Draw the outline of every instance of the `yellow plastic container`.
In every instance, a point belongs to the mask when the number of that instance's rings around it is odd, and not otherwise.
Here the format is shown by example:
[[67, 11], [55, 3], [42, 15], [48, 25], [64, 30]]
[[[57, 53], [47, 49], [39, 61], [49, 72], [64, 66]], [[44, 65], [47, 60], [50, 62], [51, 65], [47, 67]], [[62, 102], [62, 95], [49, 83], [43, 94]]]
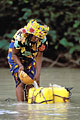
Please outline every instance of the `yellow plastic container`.
[[32, 88], [30, 88], [28, 96], [28, 103], [32, 103], [45, 104], [49, 104], [61, 102], [61, 103], [65, 102], [69, 102], [69, 92], [63, 87], [50, 87], [46, 88], [40, 87], [38, 89]]
[[28, 74], [23, 71], [21, 71], [19, 75], [20, 80], [23, 82], [23, 83], [28, 85], [33, 84], [34, 81], [27, 75]]

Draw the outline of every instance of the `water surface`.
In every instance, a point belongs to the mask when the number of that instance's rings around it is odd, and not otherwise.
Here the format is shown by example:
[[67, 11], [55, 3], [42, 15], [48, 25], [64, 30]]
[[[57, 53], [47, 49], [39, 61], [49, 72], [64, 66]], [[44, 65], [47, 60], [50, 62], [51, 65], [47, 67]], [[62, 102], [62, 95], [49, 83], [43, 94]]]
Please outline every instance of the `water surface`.
[[65, 103], [51, 104], [32, 104], [22, 103], [18, 103], [16, 99], [15, 87], [15, 83], [12, 77], [10, 71], [9, 73], [9, 69], [0, 69], [0, 120], [35, 120], [66, 120], [80, 120], [80, 85], [80, 69], [61, 68], [60, 68], [43, 68], [41, 72], [41, 80], [40, 82], [41, 86], [46, 87], [44, 86], [48, 87], [50, 83], [52, 84], [56, 84], [68, 87], [73, 87], [72, 91], [72, 95], [71, 100], [69, 103]]

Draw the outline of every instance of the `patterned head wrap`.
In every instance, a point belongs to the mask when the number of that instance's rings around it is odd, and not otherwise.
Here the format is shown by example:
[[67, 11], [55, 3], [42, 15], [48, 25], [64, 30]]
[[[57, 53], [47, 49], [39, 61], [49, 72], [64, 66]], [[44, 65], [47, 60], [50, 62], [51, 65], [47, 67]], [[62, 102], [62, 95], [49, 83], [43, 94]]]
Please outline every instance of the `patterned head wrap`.
[[24, 28], [26, 32], [27, 33], [32, 34], [37, 37], [41, 39], [45, 38], [43, 37], [46, 36], [48, 31], [49, 31], [49, 27], [46, 25], [42, 25], [38, 23], [37, 22], [37, 21], [33, 19], [31, 20], [30, 20], [28, 24], [25, 26], [24, 27]]

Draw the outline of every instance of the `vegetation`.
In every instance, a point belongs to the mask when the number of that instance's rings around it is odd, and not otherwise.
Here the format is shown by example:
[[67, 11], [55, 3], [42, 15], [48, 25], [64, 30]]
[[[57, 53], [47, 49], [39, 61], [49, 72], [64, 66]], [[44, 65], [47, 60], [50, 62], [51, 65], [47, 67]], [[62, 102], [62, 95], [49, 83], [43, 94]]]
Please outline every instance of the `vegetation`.
[[[47, 51], [47, 52], [44, 53], [44, 57], [46, 57], [49, 59], [43, 59], [48, 61], [48, 65], [47, 63], [48, 66], [50, 61], [50, 67], [55, 66], [70, 66], [68, 65], [75, 67], [80, 67], [80, 0], [39, 0], [5, 0], [1, 0], [0, 3], [0, 28], [1, 26], [0, 33], [0, 50], [1, 62], [5, 60], [3, 59], [6, 59], [8, 47], [11, 39], [14, 34], [17, 30], [25, 25], [31, 18], [35, 18], [36, 19], [41, 20], [51, 28], [47, 37], [49, 41], [49, 47]], [[43, 64], [44, 66], [44, 61]], [[4, 52], [4, 56], [3, 54]], [[52, 60], [49, 60], [50, 59]]]

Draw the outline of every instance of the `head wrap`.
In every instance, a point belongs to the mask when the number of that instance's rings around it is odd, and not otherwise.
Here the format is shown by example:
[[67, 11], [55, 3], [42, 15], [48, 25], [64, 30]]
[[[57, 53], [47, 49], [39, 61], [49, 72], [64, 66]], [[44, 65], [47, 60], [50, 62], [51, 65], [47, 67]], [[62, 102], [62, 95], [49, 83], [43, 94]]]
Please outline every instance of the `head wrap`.
[[30, 20], [28, 24], [25, 26], [24, 27], [25, 31], [26, 29], [26, 33], [32, 34], [37, 37], [41, 39], [45, 38], [43, 37], [46, 36], [49, 30], [49, 27], [46, 25], [42, 25], [38, 23], [37, 22], [37, 21], [33, 19], [31, 20]]

